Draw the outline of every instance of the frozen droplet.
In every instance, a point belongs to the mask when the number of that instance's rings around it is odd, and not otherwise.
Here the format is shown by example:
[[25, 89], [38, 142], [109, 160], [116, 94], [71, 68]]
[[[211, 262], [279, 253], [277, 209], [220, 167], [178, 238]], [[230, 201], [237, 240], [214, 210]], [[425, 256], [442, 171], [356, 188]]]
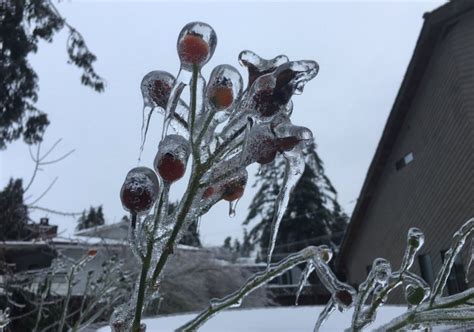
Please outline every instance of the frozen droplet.
[[236, 207], [239, 200], [235, 200], [233, 201], [229, 201], [229, 217], [233, 218], [234, 216], [235, 218], [236, 212]]

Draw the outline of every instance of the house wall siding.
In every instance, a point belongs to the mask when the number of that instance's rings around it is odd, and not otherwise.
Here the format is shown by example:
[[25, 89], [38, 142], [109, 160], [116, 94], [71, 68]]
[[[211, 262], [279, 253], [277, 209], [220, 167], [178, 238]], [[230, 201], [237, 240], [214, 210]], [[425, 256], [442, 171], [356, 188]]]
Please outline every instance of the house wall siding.
[[[367, 274], [366, 266], [379, 256], [390, 260], [393, 269], [397, 269], [400, 265], [406, 243], [406, 235], [410, 227], [419, 227], [425, 233], [425, 244], [419, 254], [429, 254], [432, 260], [435, 276], [442, 263], [440, 251], [448, 249], [453, 235], [464, 222], [474, 216], [474, 33], [474, 12], [471, 11], [460, 17], [455, 25], [450, 26], [439, 38], [433, 54], [402, 125], [374, 191], [364, 217], [347, 252], [345, 267], [348, 279], [352, 283], [358, 284], [366, 278]], [[412, 151], [415, 160], [400, 170], [396, 170], [395, 163]], [[392, 302], [402, 302], [401, 292], [392, 297]], [[418, 260], [413, 265], [412, 271], [420, 274]]]

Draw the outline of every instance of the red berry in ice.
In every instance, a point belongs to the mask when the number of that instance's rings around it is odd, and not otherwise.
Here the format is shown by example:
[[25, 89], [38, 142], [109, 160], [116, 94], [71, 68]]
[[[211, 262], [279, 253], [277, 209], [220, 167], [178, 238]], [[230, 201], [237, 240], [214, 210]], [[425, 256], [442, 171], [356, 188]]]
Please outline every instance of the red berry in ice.
[[178, 48], [178, 53], [180, 58], [182, 62], [194, 64], [198, 65], [204, 63], [207, 59], [209, 55], [209, 47], [208, 43], [204, 40], [202, 36], [197, 34], [186, 34], [180, 42]]
[[153, 205], [157, 198], [158, 192], [158, 180], [156, 174], [151, 169], [143, 167], [138, 167], [133, 169], [128, 173], [121, 190], [120, 197], [124, 208], [132, 213], [139, 214], [148, 211]]
[[183, 162], [175, 157], [172, 153], [165, 153], [157, 162], [155, 168], [164, 181], [171, 182], [177, 181], [179, 179], [184, 175], [185, 171], [185, 166]]
[[224, 109], [228, 107], [232, 104], [233, 100], [233, 93], [231, 88], [227, 87], [217, 87], [215, 88], [214, 88], [210, 97], [210, 100], [213, 105], [218, 109]]
[[163, 108], [166, 108], [167, 104], [171, 91], [172, 87], [166, 82], [162, 80], [156, 80], [151, 83], [150, 94], [150, 96], [154, 103]]
[[340, 303], [347, 307], [351, 306], [351, 305], [353, 301], [353, 297], [351, 293], [349, 291], [345, 290], [338, 290], [335, 294], [335, 296]]
[[246, 182], [241, 179], [236, 179], [224, 185], [222, 198], [227, 201], [233, 201], [238, 199], [242, 197], [245, 189]]

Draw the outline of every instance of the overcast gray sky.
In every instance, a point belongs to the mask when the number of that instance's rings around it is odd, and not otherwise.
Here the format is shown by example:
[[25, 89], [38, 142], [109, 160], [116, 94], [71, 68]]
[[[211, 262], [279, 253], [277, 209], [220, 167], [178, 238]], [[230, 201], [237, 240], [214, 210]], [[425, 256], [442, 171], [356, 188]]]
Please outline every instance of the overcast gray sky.
[[[190, 21], [204, 21], [213, 26], [219, 36], [215, 55], [202, 71], [206, 78], [215, 65], [227, 63], [239, 68], [246, 82], [246, 74], [238, 65], [237, 56], [242, 49], [250, 49], [267, 59], [283, 53], [292, 60], [305, 59], [317, 60], [321, 68], [318, 76], [306, 86], [303, 95], [293, 97], [294, 106], [293, 122], [308, 127], [313, 131], [327, 174], [339, 192], [339, 201], [347, 213], [351, 213], [390, 110], [411, 56], [423, 22], [423, 13], [434, 9], [446, 1], [399, 2], [240, 2], [100, 2], [64, 1], [56, 6], [67, 20], [83, 34], [91, 51], [97, 55], [96, 69], [107, 81], [106, 91], [100, 95], [79, 84], [80, 71], [68, 64], [65, 48], [67, 33], [58, 34], [52, 44], [40, 44], [39, 52], [29, 59], [39, 76], [40, 89], [38, 107], [48, 113], [51, 122], [45, 138], [45, 148], [62, 136], [63, 140], [56, 154], [76, 148], [76, 153], [60, 163], [49, 166], [39, 174], [29, 194], [38, 196], [57, 175], [59, 180], [51, 191], [37, 205], [67, 211], [79, 211], [102, 203], [108, 223], [118, 222], [124, 214], [119, 199], [119, 190], [127, 171], [136, 165], [140, 141], [141, 111], [142, 103], [139, 85], [143, 76], [150, 71], [160, 69], [176, 74], [179, 66], [175, 44], [180, 28]], [[201, 240], [208, 245], [221, 244], [227, 235], [241, 237], [243, 220], [256, 189], [249, 186], [239, 204], [236, 217], [229, 219], [227, 202], [219, 202], [201, 221]], [[16, 142], [0, 153], [1, 188], [5, 186], [10, 177], [29, 178], [34, 166], [25, 143]], [[143, 165], [150, 166], [156, 151], [162, 120], [157, 117], [152, 124], [142, 161]], [[59, 225], [64, 234], [72, 234], [76, 223], [74, 219], [50, 215], [51, 222]], [[172, 187], [171, 198], [179, 199], [187, 182], [183, 179]], [[252, 166], [249, 170], [251, 185], [257, 168]], [[32, 218], [39, 218], [47, 213], [32, 213]]]

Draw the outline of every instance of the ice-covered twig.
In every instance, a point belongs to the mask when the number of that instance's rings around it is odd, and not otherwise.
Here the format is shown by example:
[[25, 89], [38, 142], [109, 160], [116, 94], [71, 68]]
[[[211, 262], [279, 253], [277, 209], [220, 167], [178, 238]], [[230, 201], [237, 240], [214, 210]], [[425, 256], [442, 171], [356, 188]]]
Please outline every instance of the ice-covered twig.
[[253, 291], [260, 287], [269, 281], [300, 264], [311, 260], [316, 256], [320, 255], [320, 249], [316, 247], [307, 247], [299, 252], [289, 256], [280, 262], [272, 265], [266, 270], [258, 273], [248, 279], [246, 283], [238, 290], [222, 299], [212, 301], [209, 307], [189, 322], [177, 329], [177, 331], [194, 331], [201, 326], [220, 311], [231, 307], [240, 305], [243, 298]]
[[473, 326], [471, 325], [474, 320], [474, 307], [465, 307], [461, 308], [437, 309], [410, 311], [394, 319], [388, 323], [374, 330], [377, 332], [387, 332], [404, 330], [416, 325], [425, 327], [425, 328], [439, 325], [463, 327]]
[[[389, 273], [383, 276], [387, 278], [384, 283], [374, 283], [374, 276], [373, 271], [376, 272], [374, 266], [378, 264], [376, 259], [366, 281], [360, 285], [358, 302], [354, 311], [352, 323], [352, 328], [355, 330], [359, 330], [372, 323], [375, 319], [376, 312], [379, 306], [383, 304], [392, 290], [401, 285], [408, 270], [412, 265], [416, 254], [424, 243], [424, 235], [418, 228], [412, 228], [408, 231], [407, 240], [407, 244], [400, 268], [401, 269], [393, 273], [387, 269], [385, 270]], [[361, 310], [364, 304], [373, 291], [373, 297], [372, 302], [368, 308], [363, 311]], [[385, 264], [389, 264], [385, 259]], [[409, 280], [415, 279], [414, 277]], [[371, 286], [367, 285], [371, 283]]]
[[437, 297], [441, 295], [454, 263], [457, 256], [464, 245], [466, 240], [470, 234], [474, 231], [474, 218], [470, 218], [453, 236], [453, 241], [449, 250], [445, 254], [444, 258], [444, 262], [440, 270], [434, 283], [433, 289], [429, 300], [430, 306], [433, 305]]

